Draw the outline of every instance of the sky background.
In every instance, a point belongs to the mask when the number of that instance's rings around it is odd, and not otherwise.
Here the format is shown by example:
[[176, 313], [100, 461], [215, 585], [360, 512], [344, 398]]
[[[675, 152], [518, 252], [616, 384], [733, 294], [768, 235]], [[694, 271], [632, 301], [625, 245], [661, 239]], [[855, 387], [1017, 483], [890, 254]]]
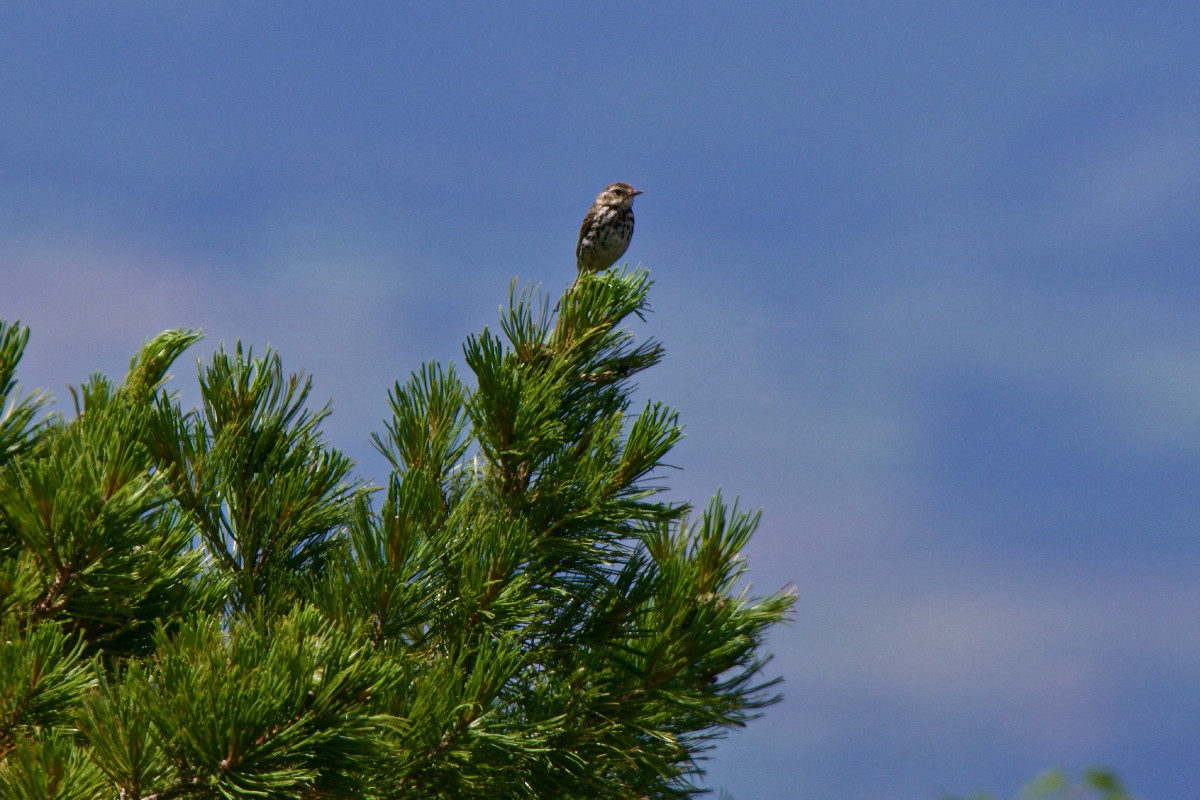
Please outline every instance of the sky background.
[[359, 461], [360, 475], [379, 482], [386, 470], [367, 437], [383, 428], [388, 387], [428, 359], [461, 361], [462, 338], [495, 322], [513, 276], [559, 291], [573, 278], [577, 226], [596, 192], [616, 179], [643, 188], [629, 260], [652, 269], [654, 312], [637, 333], [661, 339], [668, 358], [643, 378], [640, 393], [678, 407], [689, 434], [673, 455], [673, 497], [703, 503], [719, 487], [765, 515], [747, 559], [761, 594], [791, 583], [799, 593], [794, 622], [770, 641], [787, 700], [717, 749], [709, 780], [741, 800], [924, 800], [987, 788], [1007, 797], [1043, 767], [1109, 764], [1145, 799], [1200, 797], [1200, 276], [1200, 4], [1192, 2], [609, 3], [11, 3], [0, 6], [0, 316], [33, 327], [19, 379], [60, 397], [95, 370], [119, 377], [142, 342], [167, 327], [203, 328], [208, 337], [176, 364], [177, 386], [195, 400], [194, 360], [233, 340], [279, 348], [286, 368], [314, 374], [316, 401], [334, 400], [327, 438]]

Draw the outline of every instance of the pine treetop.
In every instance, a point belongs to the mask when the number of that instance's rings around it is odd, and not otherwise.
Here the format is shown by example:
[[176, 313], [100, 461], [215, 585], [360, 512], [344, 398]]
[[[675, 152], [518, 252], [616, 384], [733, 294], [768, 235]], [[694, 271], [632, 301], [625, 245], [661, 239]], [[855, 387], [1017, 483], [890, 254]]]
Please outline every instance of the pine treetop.
[[174, 798], [665, 798], [690, 796], [711, 742], [778, 699], [774, 680], [763, 677], [765, 635], [792, 607], [792, 593], [750, 596], [741, 554], [759, 519], [716, 495], [702, 511], [662, 499], [664, 460], [683, 434], [675, 412], [654, 401], [633, 408], [634, 377], [664, 357], [659, 343], [639, 340], [627, 325], [648, 310], [649, 275], [641, 269], [584, 276], [560, 298], [557, 315], [534, 289], [512, 290], [497, 333], [485, 329], [464, 342], [465, 381], [452, 365], [426, 364], [390, 390], [391, 416], [371, 439], [392, 467], [383, 487], [354, 478], [352, 461], [324, 441], [320, 427], [331, 407], [312, 408], [310, 378], [284, 372], [279, 354], [234, 344], [199, 365], [201, 403], [186, 411], [168, 385], [167, 371], [200, 334], [169, 330], [146, 343], [119, 384], [97, 374], [73, 391], [74, 416], [47, 415], [45, 394], [18, 395], [15, 373], [30, 331], [0, 322], [0, 798]]

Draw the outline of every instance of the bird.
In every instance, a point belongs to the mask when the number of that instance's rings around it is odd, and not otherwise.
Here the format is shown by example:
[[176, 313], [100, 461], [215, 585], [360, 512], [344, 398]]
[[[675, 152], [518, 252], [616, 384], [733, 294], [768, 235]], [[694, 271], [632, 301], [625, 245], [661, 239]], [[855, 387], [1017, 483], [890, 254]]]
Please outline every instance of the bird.
[[576, 248], [577, 268], [579, 274], [598, 272], [609, 267], [624, 254], [629, 245], [634, 227], [632, 204], [636, 196], [643, 193], [624, 181], [611, 184], [601, 191], [583, 219]]

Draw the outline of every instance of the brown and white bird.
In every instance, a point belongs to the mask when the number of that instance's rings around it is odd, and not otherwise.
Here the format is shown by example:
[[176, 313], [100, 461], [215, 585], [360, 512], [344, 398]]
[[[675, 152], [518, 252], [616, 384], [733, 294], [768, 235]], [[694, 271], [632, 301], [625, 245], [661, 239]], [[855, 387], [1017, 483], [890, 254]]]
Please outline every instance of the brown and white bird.
[[597, 197], [583, 220], [576, 248], [578, 273], [596, 272], [606, 269], [624, 254], [630, 243], [634, 226], [634, 216], [632, 210], [633, 199], [643, 192], [624, 182], [617, 182], [606, 187]]

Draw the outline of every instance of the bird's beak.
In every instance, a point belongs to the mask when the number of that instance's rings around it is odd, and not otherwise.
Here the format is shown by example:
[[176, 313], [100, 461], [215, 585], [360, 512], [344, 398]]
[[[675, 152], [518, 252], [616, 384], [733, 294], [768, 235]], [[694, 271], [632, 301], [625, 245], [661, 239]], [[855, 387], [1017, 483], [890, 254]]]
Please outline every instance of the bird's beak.
[[632, 193], [633, 197], [639, 195], [643, 193], [643, 190], [638, 189], [634, 189]]

